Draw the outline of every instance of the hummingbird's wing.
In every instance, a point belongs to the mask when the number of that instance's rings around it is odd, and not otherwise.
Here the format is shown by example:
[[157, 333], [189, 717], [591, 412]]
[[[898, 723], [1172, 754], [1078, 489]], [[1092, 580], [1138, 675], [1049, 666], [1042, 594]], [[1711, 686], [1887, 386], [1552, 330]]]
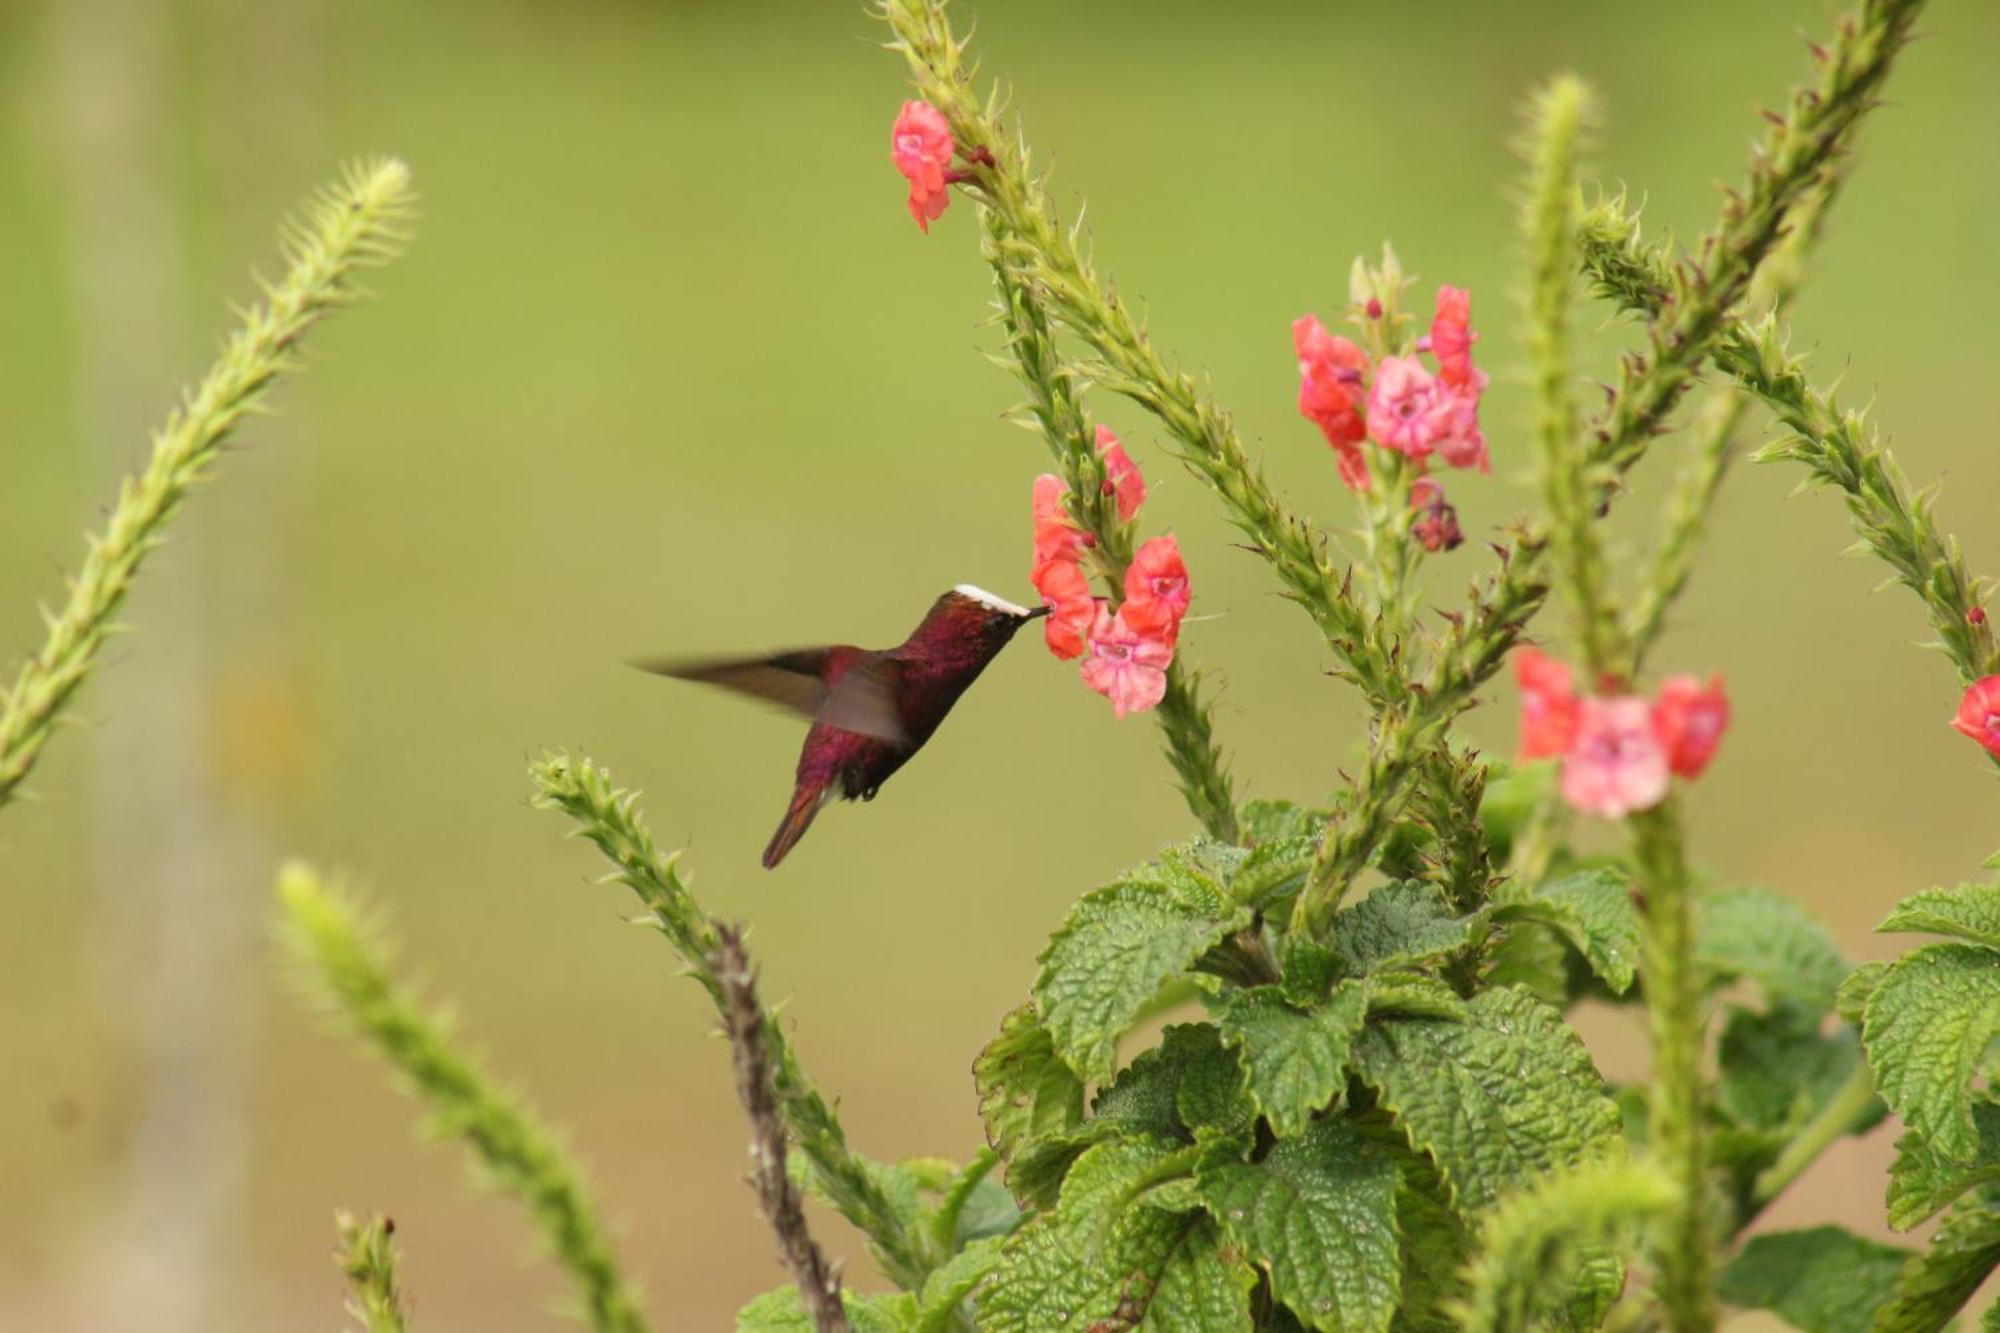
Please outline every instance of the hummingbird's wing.
[[843, 671], [830, 689], [823, 678], [832, 649], [820, 648], [785, 652], [762, 658], [695, 661], [667, 659], [639, 660], [632, 664], [650, 673], [717, 686], [769, 702], [811, 720], [901, 746], [908, 742], [896, 703], [897, 665], [891, 661], [856, 663]]

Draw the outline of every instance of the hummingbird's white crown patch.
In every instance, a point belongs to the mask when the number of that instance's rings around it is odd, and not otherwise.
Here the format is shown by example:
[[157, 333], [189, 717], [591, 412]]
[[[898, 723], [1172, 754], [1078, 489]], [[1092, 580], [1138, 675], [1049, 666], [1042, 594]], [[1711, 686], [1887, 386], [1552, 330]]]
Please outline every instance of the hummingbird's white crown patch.
[[1027, 609], [971, 584], [959, 584], [953, 591], [978, 602], [990, 609], [1023, 617], [1030, 614]]

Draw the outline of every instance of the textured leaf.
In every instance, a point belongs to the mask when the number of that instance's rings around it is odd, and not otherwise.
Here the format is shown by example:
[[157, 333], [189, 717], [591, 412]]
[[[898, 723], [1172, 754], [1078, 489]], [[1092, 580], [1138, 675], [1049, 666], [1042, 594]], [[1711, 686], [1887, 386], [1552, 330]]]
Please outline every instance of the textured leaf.
[[[1781, 1004], [1765, 1015], [1741, 1008], [1732, 1009], [1717, 1049], [1721, 1076], [1715, 1093], [1715, 1107], [1724, 1118], [1746, 1128], [1777, 1131], [1788, 1136], [1800, 1128], [1844, 1086], [1862, 1060], [1858, 1034], [1847, 1028], [1824, 1034], [1817, 1016], [1798, 1006]], [[1856, 1132], [1873, 1126], [1872, 1120], [1856, 1126]]]
[[992, 1236], [969, 1243], [927, 1276], [918, 1299], [918, 1310], [914, 1323], [915, 1333], [948, 1333], [955, 1315], [972, 1291], [998, 1263], [1004, 1237]]
[[1796, 903], [1766, 888], [1745, 887], [1711, 893], [1702, 901], [1697, 949], [1699, 963], [1718, 980], [1747, 979], [1757, 982], [1771, 1000], [1789, 999], [1821, 1013], [1832, 1006], [1836, 990], [1851, 970], [1826, 928]]
[[2000, 1298], [1996, 1298], [1994, 1302], [1988, 1306], [1980, 1324], [1981, 1333], [2000, 1333]]
[[1970, 942], [2000, 949], [2000, 884], [1968, 884], [1950, 888], [1941, 887], [1925, 890], [1906, 899], [1876, 928], [1880, 932], [1920, 932], [1952, 936]]
[[1469, 1333], [1526, 1333], [1555, 1321], [1593, 1328], [1623, 1285], [1624, 1269], [1618, 1253], [1644, 1220], [1664, 1212], [1679, 1196], [1670, 1179], [1655, 1165], [1608, 1158], [1544, 1177], [1528, 1189], [1510, 1196], [1487, 1215], [1478, 1256], [1469, 1270], [1468, 1291], [1462, 1305], [1461, 1326]]
[[1275, 986], [1230, 992], [1219, 1009], [1223, 1041], [1238, 1052], [1247, 1076], [1249, 1096], [1280, 1139], [1298, 1135], [1312, 1115], [1330, 1105], [1345, 1088], [1351, 1048], [1367, 1017], [1367, 991], [1363, 982], [1343, 982], [1328, 1001], [1307, 1011], [1289, 1005]]
[[1402, 1289], [1391, 1333], [1454, 1333], [1458, 1326], [1452, 1314], [1465, 1291], [1463, 1274], [1476, 1243], [1470, 1227], [1448, 1207], [1445, 1185], [1428, 1158], [1399, 1144], [1394, 1152], [1401, 1176], [1396, 1213], [1402, 1242]]
[[1486, 990], [1468, 1003], [1465, 1021], [1391, 1018], [1369, 1028], [1356, 1046], [1359, 1070], [1416, 1148], [1433, 1158], [1461, 1211], [1478, 1212], [1546, 1171], [1579, 1163], [1618, 1143], [1620, 1116], [1580, 1040], [1553, 1010], [1520, 989]]
[[1753, 1237], [1722, 1273], [1717, 1289], [1724, 1299], [1738, 1306], [1770, 1310], [1804, 1333], [1867, 1333], [1873, 1313], [1891, 1298], [1909, 1251], [1861, 1238], [1837, 1227], [1824, 1226], [1808, 1230], [1773, 1233]]
[[1554, 931], [1538, 923], [1521, 922], [1505, 931], [1487, 953], [1486, 979], [1490, 986], [1521, 986], [1552, 1007], [1566, 1009], [1580, 990], [1572, 973], [1573, 954]]
[[1614, 994], [1625, 994], [1634, 980], [1638, 950], [1638, 919], [1625, 878], [1615, 871], [1601, 867], [1577, 871], [1528, 890], [1515, 891], [1494, 906], [1494, 920], [1505, 922], [1528, 920], [1541, 922], [1560, 932], [1583, 957]]
[[1893, 1299], [1877, 1311], [1871, 1326], [1873, 1333], [1935, 1333], [1946, 1326], [2000, 1263], [2000, 1200], [1976, 1197], [1964, 1201], [1949, 1214], [1933, 1236], [1927, 1249], [1903, 1267]]
[[1085, 1081], [1108, 1079], [1113, 1069], [1116, 1041], [1169, 981], [1186, 971], [1210, 948], [1251, 921], [1249, 910], [1231, 903], [1223, 886], [1231, 866], [1222, 844], [1200, 842], [1165, 852], [1159, 860], [1083, 897], [1043, 953], [1036, 992], [1044, 1022], [1062, 1059]]
[[1984, 1053], [2000, 1028], [2000, 952], [1969, 944], [1943, 943], [1922, 947], [1896, 961], [1883, 976], [1866, 1008], [1862, 1037], [1882, 1097], [1913, 1131], [1929, 1139], [1938, 1151], [1956, 1160], [1971, 1158], [1979, 1146], [1971, 1111], [1972, 1085]]
[[974, 1063], [973, 1071], [988, 1142], [1003, 1158], [1012, 1159], [1021, 1142], [1075, 1127], [1083, 1119], [1083, 1084], [1056, 1054], [1052, 1039], [1032, 1002], [1010, 1012], [1002, 1021], [1000, 1035], [987, 1045]]
[[1267, 915], [1275, 915], [1275, 905], [1296, 895], [1310, 870], [1318, 849], [1319, 834], [1304, 833], [1259, 842], [1249, 853], [1230, 881], [1230, 892], [1238, 902], [1266, 911]]
[[1278, 799], [1256, 799], [1246, 803], [1240, 811], [1239, 822], [1245, 844], [1252, 848], [1269, 842], [1298, 837], [1316, 837], [1322, 830], [1329, 816], [1328, 811], [1300, 806], [1292, 802]]
[[[803, 1306], [795, 1287], [788, 1286], [760, 1295], [738, 1313], [736, 1326], [737, 1333], [815, 1333], [816, 1325]], [[917, 1328], [916, 1299], [907, 1293], [864, 1296], [843, 1291], [842, 1299], [853, 1333], [910, 1333]]]
[[1464, 1019], [1467, 1002], [1445, 983], [1433, 977], [1414, 972], [1389, 971], [1373, 974], [1365, 980], [1369, 1016], [1398, 1015], [1452, 1019]]
[[1003, 1243], [1001, 1261], [975, 1296], [982, 1333], [1043, 1333], [1096, 1327], [1138, 1333], [1249, 1333], [1251, 1273], [1241, 1260], [1221, 1244], [1218, 1229], [1198, 1212], [1177, 1214], [1145, 1204], [1145, 1191], [1185, 1146], [1168, 1140], [1129, 1138], [1100, 1143], [1083, 1154], [1064, 1182], [1058, 1207], [1032, 1220]]
[[1898, 1156], [1891, 1167], [1887, 1201], [1889, 1225], [1898, 1230], [1907, 1230], [1929, 1218], [1974, 1187], [2000, 1181], [2000, 1104], [1982, 1099], [1971, 1106], [1979, 1150], [1968, 1160], [1958, 1161], [1941, 1154], [1929, 1140], [1915, 1133], [1907, 1134], [1898, 1142]]
[[1454, 915], [1440, 888], [1420, 880], [1382, 884], [1358, 903], [1338, 913], [1333, 924], [1334, 948], [1345, 973], [1355, 976], [1384, 966], [1422, 962], [1442, 958], [1467, 947], [1471, 940], [1472, 922]]
[[1877, 961], [1861, 964], [1842, 982], [1836, 993], [1835, 1008], [1844, 1021], [1858, 1026], [1862, 1021], [1867, 1005], [1891, 964]]
[[1343, 1119], [1330, 1118], [1313, 1123], [1301, 1137], [1282, 1140], [1257, 1164], [1231, 1163], [1204, 1168], [1199, 1177], [1201, 1193], [1232, 1239], [1269, 1271], [1273, 1293], [1310, 1329], [1376, 1333], [1387, 1329], [1397, 1305], [1402, 1273], [1395, 1215], [1400, 1174], [1389, 1152], [1365, 1139]]

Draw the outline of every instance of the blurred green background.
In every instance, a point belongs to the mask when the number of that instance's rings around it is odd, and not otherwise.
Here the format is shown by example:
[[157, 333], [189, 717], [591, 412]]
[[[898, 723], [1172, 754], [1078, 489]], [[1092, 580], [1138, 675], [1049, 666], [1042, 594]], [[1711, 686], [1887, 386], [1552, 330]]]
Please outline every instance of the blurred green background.
[[[52, 1330], [333, 1327], [340, 1291], [326, 1256], [335, 1206], [394, 1213], [425, 1330], [544, 1328], [559, 1293], [510, 1205], [467, 1188], [457, 1151], [423, 1144], [378, 1069], [312, 1021], [270, 959], [267, 894], [276, 862], [293, 853], [350, 870], [399, 925], [411, 969], [458, 1003], [467, 1033], [574, 1135], [665, 1329], [710, 1329], [780, 1276], [744, 1185], [744, 1139], [704, 1003], [555, 816], [528, 809], [523, 762], [542, 745], [579, 746], [646, 791], [646, 812], [717, 911], [753, 921], [769, 994], [790, 997], [800, 1051], [868, 1153], [967, 1155], [979, 1139], [967, 1064], [1032, 980], [1034, 955], [1072, 897], [1186, 829], [1146, 720], [1123, 722], [1024, 638], [877, 804], [830, 810], [778, 874], [755, 864], [783, 804], [800, 734], [788, 719], [624, 669], [626, 657], [899, 638], [934, 593], [963, 579], [1024, 597], [1035, 439], [1007, 424], [971, 210], [961, 200], [926, 239], [910, 223], [885, 142], [904, 84], [860, 5], [361, 0], [7, 0], [0, 39], [0, 644], [24, 654], [121, 474], [273, 256], [273, 222], [345, 158], [391, 150], [411, 160], [424, 200], [420, 240], [370, 303], [321, 330], [274, 418], [253, 423], [157, 560], [100, 675], [0, 838], [0, 1326]], [[1802, 76], [1801, 34], [1827, 30], [1822, 0], [1409, 5], [1013, 0], [976, 6], [985, 70], [1005, 74], [1066, 210], [1086, 195], [1098, 255], [1173, 354], [1207, 374], [1295, 506], [1339, 523], [1346, 503], [1318, 433], [1295, 415], [1289, 320], [1337, 308], [1351, 256], [1392, 237], [1410, 270], [1474, 290], [1496, 476], [1452, 482], [1469, 533], [1485, 534], [1528, 504], [1518, 343], [1511, 331], [1515, 113], [1533, 80], [1573, 67], [1605, 94], [1598, 168], [1646, 198], [1649, 227], [1698, 235], [1769, 105]], [[1894, 949], [1866, 932], [1899, 895], [1968, 874], [1999, 843], [1988, 770], [1944, 724], [1957, 692], [1906, 594], [1867, 595], [1880, 567], [1834, 558], [1850, 539], [1833, 498], [1785, 499], [1799, 475], [1774, 466], [1739, 473], [1661, 668], [1726, 672], [1738, 717], [1722, 759], [1690, 796], [1701, 860], [1808, 898], [1861, 957]], [[2000, 210], [2000, 8], [1940, 0], [1870, 127], [1796, 323], [1820, 373], [1874, 406], [1916, 478], [1943, 477], [1942, 518], [1994, 569], [1993, 219]], [[1183, 641], [1224, 687], [1217, 725], [1245, 792], [1311, 798], [1354, 760], [1360, 720], [1311, 633], [1130, 408], [1102, 402], [1152, 478], [1148, 524], [1180, 533], [1204, 618]], [[1770, 1222], [1879, 1221], [1881, 1138], [1836, 1151]], [[1665, 467], [1643, 468], [1622, 517], [1628, 555], [1646, 544]], [[1612, 1020], [1591, 1029], [1607, 1071], [1641, 1067], [1637, 1029]], [[1595, 308], [1579, 316], [1597, 377], [1630, 333]], [[1491, 558], [1472, 542], [1434, 567], [1444, 601]], [[1514, 702], [1499, 688], [1470, 731], [1504, 753]], [[827, 1220], [829, 1247], [866, 1273], [856, 1237]]]

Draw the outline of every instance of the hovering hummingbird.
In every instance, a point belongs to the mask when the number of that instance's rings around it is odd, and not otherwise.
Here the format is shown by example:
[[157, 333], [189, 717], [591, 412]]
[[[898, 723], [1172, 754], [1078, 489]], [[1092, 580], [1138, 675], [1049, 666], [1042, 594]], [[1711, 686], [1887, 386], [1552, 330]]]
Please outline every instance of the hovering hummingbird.
[[971, 585], [960, 585], [939, 597], [910, 636], [897, 647], [877, 651], [839, 644], [784, 652], [761, 658], [714, 661], [647, 660], [634, 664], [652, 673], [719, 686], [772, 702], [812, 720], [798, 761], [791, 803], [761, 859], [765, 869], [774, 868], [802, 837], [823, 803], [832, 798], [873, 800], [881, 785], [921, 748], [974, 679], [1028, 621], [1047, 614], [1047, 607], [1030, 611]]

